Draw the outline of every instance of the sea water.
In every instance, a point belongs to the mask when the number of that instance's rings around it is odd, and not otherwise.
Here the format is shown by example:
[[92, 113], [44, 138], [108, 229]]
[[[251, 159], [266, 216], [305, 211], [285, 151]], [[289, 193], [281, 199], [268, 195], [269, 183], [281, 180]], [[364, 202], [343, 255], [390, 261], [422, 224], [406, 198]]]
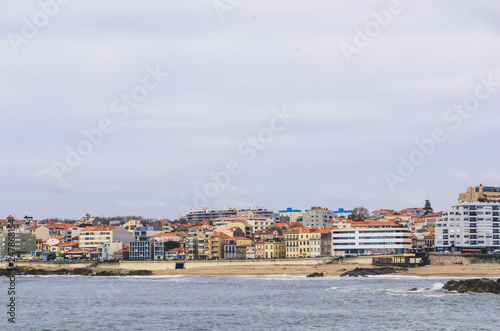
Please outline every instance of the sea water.
[[3, 276], [0, 281], [4, 311], [0, 324], [0, 330], [203, 330], [422, 330], [500, 330], [500, 296], [492, 294], [462, 294], [440, 290], [444, 283], [453, 278], [424, 278], [404, 276], [380, 276], [364, 278], [348, 278], [332, 277], [314, 278], [282, 275], [278, 276], [167, 276], [121, 277], [47, 276], [20, 276], [16, 278], [16, 324], [9, 323], [7, 312], [9, 279]]

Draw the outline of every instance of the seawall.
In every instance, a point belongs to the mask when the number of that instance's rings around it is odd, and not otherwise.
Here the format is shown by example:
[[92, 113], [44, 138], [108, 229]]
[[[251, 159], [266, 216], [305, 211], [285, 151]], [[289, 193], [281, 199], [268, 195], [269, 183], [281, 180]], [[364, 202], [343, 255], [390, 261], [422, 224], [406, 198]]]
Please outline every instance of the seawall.
[[[176, 269], [176, 266], [188, 269], [210, 267], [235, 266], [276, 265], [320, 265], [333, 262], [333, 258], [308, 258], [306, 259], [275, 259], [253, 260], [220, 260], [198, 261], [131, 261], [109, 262], [82, 262], [52, 261], [48, 262], [40, 261], [19, 261], [15, 262], [16, 266], [22, 267], [60, 269], [90, 268], [106, 270], [149, 270], [153, 271], [170, 270]], [[8, 262], [2, 261], [0, 264], [0, 268], [4, 268], [8, 267]], [[353, 260], [357, 259], [353, 257], [351, 263], [362, 263]]]
[[484, 255], [474, 254], [442, 253], [430, 253], [429, 258], [431, 262], [431, 265], [453, 265], [459, 263], [470, 265], [473, 264], [500, 264], [500, 254], [490, 254]]

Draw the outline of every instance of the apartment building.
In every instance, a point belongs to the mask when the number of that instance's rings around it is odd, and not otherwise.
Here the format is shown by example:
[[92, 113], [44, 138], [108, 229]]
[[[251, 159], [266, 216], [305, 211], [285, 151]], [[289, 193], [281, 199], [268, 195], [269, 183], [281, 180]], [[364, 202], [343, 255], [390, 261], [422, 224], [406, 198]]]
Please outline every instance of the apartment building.
[[81, 249], [96, 248], [100, 245], [106, 243], [121, 242], [123, 246], [130, 244], [134, 237], [131, 233], [121, 226], [101, 226], [97, 227], [88, 227], [80, 231], [79, 246]]
[[330, 210], [325, 208], [317, 207], [313, 207], [304, 213], [302, 222], [304, 227], [311, 227], [326, 228], [329, 221], [331, 221], [334, 217], [334, 213]]
[[[27, 257], [32, 255], [36, 250], [36, 237], [33, 235], [25, 233], [14, 233], [14, 240], [10, 239], [7, 232], [2, 232], [4, 233], [0, 233], [0, 254], [5, 257], [6, 256], [12, 256], [10, 253], [14, 252], [14, 257]], [[14, 242], [14, 246], [12, 246], [12, 242]]]
[[380, 224], [376, 226], [368, 227], [360, 227], [348, 229], [331, 229], [332, 241], [332, 255], [355, 254], [398, 254], [403, 253], [412, 248], [412, 235], [410, 230], [393, 223], [385, 222], [389, 224]]
[[[495, 200], [479, 200], [463, 199], [461, 193], [458, 204], [452, 205], [450, 210], [444, 211], [441, 217], [436, 221], [435, 232], [435, 244], [437, 252], [485, 252], [500, 249], [500, 201], [497, 201], [495, 196], [491, 197]], [[476, 193], [481, 192], [472, 192], [471, 195]], [[497, 193], [495, 192], [486, 192], [489, 193]]]
[[285, 233], [285, 245], [286, 249], [285, 253], [287, 258], [308, 257], [310, 256], [310, 245], [311, 231], [304, 227], [297, 227], [291, 229]]

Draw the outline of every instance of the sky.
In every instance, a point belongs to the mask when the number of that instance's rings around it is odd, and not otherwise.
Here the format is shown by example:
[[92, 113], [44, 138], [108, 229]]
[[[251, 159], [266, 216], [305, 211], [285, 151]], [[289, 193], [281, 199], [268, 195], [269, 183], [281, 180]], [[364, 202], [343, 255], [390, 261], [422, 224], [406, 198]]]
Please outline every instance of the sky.
[[0, 216], [78, 219], [88, 213], [95, 216], [136, 215], [151, 218], [180, 218], [188, 209], [258, 206], [276, 211], [291, 207], [304, 210], [314, 206], [351, 209], [362, 205], [370, 210], [421, 207], [428, 198], [435, 210], [448, 209], [468, 186], [483, 185], [500, 186], [500, 156], [496, 147], [500, 122], [500, 3], [496, 1], [329, 1], [206, 0], [192, 1], [120, 1], [70, 0], [10, 1], [0, 1], [0, 186]]

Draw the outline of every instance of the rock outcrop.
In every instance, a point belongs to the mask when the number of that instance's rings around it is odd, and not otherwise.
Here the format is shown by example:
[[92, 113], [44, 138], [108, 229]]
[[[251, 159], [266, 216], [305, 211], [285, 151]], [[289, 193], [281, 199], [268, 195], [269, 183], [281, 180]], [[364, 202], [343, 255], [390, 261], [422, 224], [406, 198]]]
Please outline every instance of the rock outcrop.
[[473, 292], [476, 293], [487, 293], [500, 294], [500, 278], [496, 281], [484, 278], [479, 279], [470, 279], [457, 281], [451, 280], [446, 283], [443, 287], [443, 290], [451, 291], [455, 291], [459, 293]]
[[380, 268], [356, 268], [350, 271], [348, 271], [340, 275], [342, 277], [363, 277], [377, 275], [381, 275], [397, 273], [403, 273], [407, 271], [407, 269], [402, 268], [382, 267]]
[[322, 273], [315, 272], [313, 273], [306, 276], [307, 277], [324, 277], [324, 274]]
[[0, 276], [23, 275], [32, 275], [36, 276], [53, 275], [71, 275], [94, 276], [149, 276], [153, 274], [151, 270], [114, 270], [110, 271], [102, 270], [96, 270], [89, 268], [60, 269], [42, 269], [22, 267], [16, 267], [10, 268], [0, 269]]

